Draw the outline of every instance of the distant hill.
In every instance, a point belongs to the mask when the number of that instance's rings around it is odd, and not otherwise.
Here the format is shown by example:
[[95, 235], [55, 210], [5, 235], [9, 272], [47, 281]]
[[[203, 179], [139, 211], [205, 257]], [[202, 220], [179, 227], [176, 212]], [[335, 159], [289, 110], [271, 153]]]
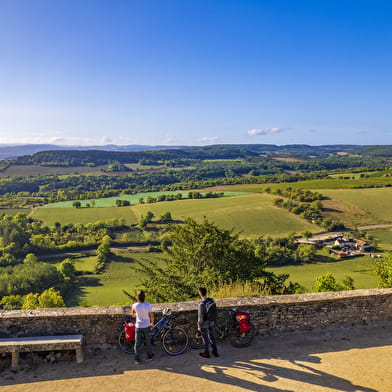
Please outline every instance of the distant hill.
[[35, 144], [13, 145], [0, 144], [0, 159], [13, 159], [20, 156], [29, 155], [44, 151], [67, 150], [73, 151], [74, 150], [89, 150], [112, 151], [122, 151], [126, 152], [171, 149], [183, 148], [185, 146], [163, 146], [141, 145], [131, 145], [121, 146], [115, 145], [93, 146], [69, 146], [45, 144]]
[[228, 159], [237, 153], [239, 158], [248, 155], [261, 154], [271, 156], [292, 157], [296, 158], [317, 157], [327, 157], [331, 155], [342, 154], [358, 155], [374, 157], [392, 157], [392, 145], [328, 145], [314, 146], [303, 144], [282, 145], [264, 144], [221, 144], [202, 146], [196, 146], [136, 145], [123, 145], [83, 146], [69, 146], [45, 144], [10, 145], [0, 144], [0, 160], [29, 156], [47, 151], [53, 153], [56, 151], [71, 151], [78, 151], [82, 156], [84, 151], [101, 151], [119, 153], [151, 151], [157, 151], [178, 150], [183, 152], [186, 157], [212, 157], [215, 153], [217, 158], [224, 158], [226, 153]]

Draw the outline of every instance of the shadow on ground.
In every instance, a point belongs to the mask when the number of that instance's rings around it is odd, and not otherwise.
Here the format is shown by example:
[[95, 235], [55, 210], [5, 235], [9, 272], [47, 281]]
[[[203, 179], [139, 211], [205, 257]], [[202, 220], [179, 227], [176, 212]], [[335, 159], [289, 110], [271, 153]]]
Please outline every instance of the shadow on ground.
[[[8, 368], [3, 372], [0, 382], [0, 386], [27, 385], [29, 391], [43, 391], [41, 383], [46, 381], [78, 379], [78, 385], [83, 386], [83, 379], [105, 376], [117, 377], [112, 389], [101, 389], [107, 391], [117, 391], [121, 382], [135, 386], [152, 385], [151, 390], [162, 391], [171, 390], [163, 387], [168, 381], [182, 378], [194, 386], [188, 389], [179, 387], [172, 390], [179, 391], [196, 390], [198, 383], [210, 391], [218, 391], [232, 390], [228, 386], [240, 387], [249, 391], [266, 392], [315, 391], [380, 392], [372, 387], [372, 382], [363, 385], [355, 380], [364, 380], [362, 372], [368, 372], [368, 380], [379, 375], [372, 373], [372, 369], [378, 369], [383, 358], [376, 359], [366, 355], [366, 350], [371, 349], [390, 351], [392, 346], [392, 322], [377, 326], [368, 326], [286, 334], [281, 336], [269, 337], [257, 337], [249, 348], [237, 349], [225, 342], [220, 345], [220, 357], [206, 359], [199, 356], [197, 350], [191, 350], [178, 357], [172, 357], [165, 355], [159, 343], [154, 346], [155, 356], [153, 362], [145, 362], [138, 366], [134, 364], [132, 356], [123, 353], [116, 347], [90, 347], [85, 349], [85, 360], [81, 365], [73, 361], [61, 361], [52, 365], [43, 363], [33, 364], [22, 358], [20, 369], [13, 371]], [[358, 372], [358, 378], [351, 371], [347, 372], [347, 378], [342, 366], [345, 356], [349, 354], [351, 363], [346, 365]], [[392, 391], [392, 379], [388, 378], [386, 387], [383, 391]], [[365, 354], [366, 369], [362, 368]], [[361, 356], [361, 363], [354, 363]], [[323, 363], [327, 355], [328, 359], [327, 364]], [[297, 389], [292, 385], [299, 385]]]

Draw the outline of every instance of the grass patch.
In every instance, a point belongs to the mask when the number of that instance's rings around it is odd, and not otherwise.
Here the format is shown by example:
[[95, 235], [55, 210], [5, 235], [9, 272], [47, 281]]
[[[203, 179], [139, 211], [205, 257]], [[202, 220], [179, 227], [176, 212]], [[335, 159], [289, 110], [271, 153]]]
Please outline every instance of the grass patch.
[[71, 223], [76, 224], [80, 223], [82, 224], [86, 224], [90, 222], [98, 222], [96, 221], [117, 218], [124, 218], [127, 224], [133, 224], [137, 222], [137, 218], [130, 207], [84, 208], [77, 209], [75, 208], [44, 208], [40, 207], [33, 214], [34, 219], [42, 220], [45, 224], [53, 226], [56, 221], [62, 224], [62, 225]]
[[[386, 223], [392, 222], [392, 189], [388, 187], [386, 188], [354, 189], [337, 190], [337, 189], [324, 190], [322, 194], [329, 197], [334, 200], [340, 202], [341, 206], [347, 205], [347, 208], [343, 208], [345, 219], [349, 218], [358, 224], [355, 225], [367, 224]], [[355, 217], [355, 215], [358, 211], [362, 211], [366, 214]], [[354, 209], [352, 213], [350, 213], [350, 208]], [[361, 219], [365, 217], [364, 221]]]
[[0, 208], [0, 215], [11, 215], [13, 216], [20, 212], [26, 214], [26, 215], [30, 213], [31, 210], [26, 208]]
[[[133, 205], [139, 204], [139, 199], [143, 198], [145, 202], [147, 198], [150, 197], [156, 198], [161, 195], [176, 195], [180, 193], [182, 194], [182, 198], [188, 198], [188, 191], [161, 191], [157, 192], [149, 192], [133, 194], [120, 194], [116, 196], [111, 197], [101, 198], [94, 199], [95, 207], [101, 208], [104, 207], [114, 207], [116, 200], [120, 199], [129, 201]], [[75, 208], [72, 205], [74, 201], [64, 201], [60, 202], [50, 203], [43, 206], [40, 208]], [[92, 200], [90, 199], [88, 200], [80, 200], [82, 208], [86, 208], [87, 204], [92, 205]], [[225, 192], [225, 196], [231, 196], [236, 195], [243, 194], [243, 192]]]
[[384, 229], [379, 229], [371, 230], [367, 231], [377, 240], [377, 248], [382, 250], [383, 251], [388, 252], [392, 252], [392, 230], [391, 228], [387, 229], [386, 228]]
[[35, 211], [34, 218], [43, 220], [46, 224], [53, 225], [56, 221], [62, 224], [71, 223], [85, 223], [114, 218], [125, 218], [128, 225], [137, 223], [141, 215], [151, 210], [157, 220], [165, 211], [170, 211], [174, 220], [180, 221], [187, 217], [200, 220], [205, 216], [218, 225], [227, 229], [234, 228], [235, 232], [241, 232], [243, 236], [256, 236], [265, 235], [280, 236], [292, 232], [300, 232], [308, 230], [314, 233], [321, 231], [318, 227], [295, 215], [272, 205], [272, 195], [264, 194], [249, 194], [245, 195], [212, 199], [202, 199], [182, 200], [139, 205], [128, 207], [84, 208], [79, 209], [73, 208], [40, 208]]
[[165, 211], [170, 211], [174, 220], [183, 220], [186, 216], [200, 221], [204, 216], [219, 226], [228, 229], [234, 228], [235, 232], [241, 232], [241, 236], [253, 236], [268, 235], [277, 236], [284, 235], [290, 232], [300, 232], [307, 230], [314, 232], [321, 231], [318, 227], [293, 214], [273, 206], [272, 201], [273, 196], [266, 194], [252, 194], [248, 195], [236, 196], [226, 198], [212, 199], [186, 200], [134, 206], [133, 210], [137, 216], [144, 214], [148, 211], [152, 211], [157, 218]]
[[374, 263], [373, 259], [366, 255], [366, 256], [338, 260], [326, 255], [323, 250], [323, 254], [319, 255], [317, 260], [311, 263], [296, 265], [279, 266], [266, 268], [271, 271], [277, 274], [290, 274], [289, 280], [298, 283], [305, 287], [308, 291], [312, 291], [316, 278], [327, 273], [332, 273], [339, 283], [347, 276], [354, 278], [354, 284], [356, 289], [378, 288], [378, 276], [373, 272], [374, 268]]
[[125, 290], [131, 294], [135, 293], [137, 288], [140, 283], [141, 277], [130, 268], [135, 262], [135, 260], [147, 259], [148, 260], [155, 260], [162, 256], [162, 254], [156, 253], [135, 253], [125, 250], [117, 250], [111, 262], [107, 264], [107, 269], [101, 274], [95, 274], [87, 275], [80, 280], [80, 286], [71, 293], [67, 299], [67, 305], [100, 306], [108, 306], [116, 304], [128, 304], [132, 302], [121, 290]]

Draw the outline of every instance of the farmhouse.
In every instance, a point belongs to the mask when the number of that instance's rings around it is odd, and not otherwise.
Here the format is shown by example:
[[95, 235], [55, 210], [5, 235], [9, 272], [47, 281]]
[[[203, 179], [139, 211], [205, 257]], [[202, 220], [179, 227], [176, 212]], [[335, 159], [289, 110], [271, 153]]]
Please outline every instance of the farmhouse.
[[344, 235], [343, 233], [332, 236], [328, 235], [323, 238], [320, 236], [304, 239], [299, 239], [297, 242], [307, 244], [314, 245], [318, 247], [326, 247], [330, 248], [330, 252], [340, 257], [352, 256], [356, 255], [360, 255], [371, 250], [371, 246], [365, 241]]

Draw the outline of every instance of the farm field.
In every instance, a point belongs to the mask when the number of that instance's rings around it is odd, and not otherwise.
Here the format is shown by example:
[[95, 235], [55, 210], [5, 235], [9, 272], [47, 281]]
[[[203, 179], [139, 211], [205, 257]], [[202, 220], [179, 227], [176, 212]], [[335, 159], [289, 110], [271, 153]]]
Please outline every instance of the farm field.
[[127, 224], [133, 224], [137, 222], [137, 218], [130, 207], [82, 208], [77, 209], [75, 208], [41, 208], [41, 207], [34, 211], [33, 216], [34, 219], [42, 220], [46, 225], [54, 225], [55, 221], [61, 223], [62, 225], [71, 223], [76, 224], [80, 223], [82, 224], [86, 224], [90, 222], [95, 222], [102, 220], [117, 218], [117, 219], [124, 218]]
[[[115, 196], [111, 197], [101, 198], [94, 199], [94, 203], [95, 207], [114, 207], [116, 200], [125, 200], [129, 201], [132, 205], [139, 204], [139, 199], [143, 198], [145, 201], [147, 197], [151, 197], [155, 198], [161, 195], [176, 195], [181, 193], [183, 198], [187, 198], [189, 191], [162, 191], [158, 192], [148, 192], [133, 194], [122, 194]], [[73, 201], [64, 201], [62, 202], [58, 202], [46, 204], [40, 208], [71, 208]], [[244, 192], [231, 192], [227, 191], [229, 192], [225, 192], [225, 196], [230, 196], [244, 194]], [[91, 205], [92, 200], [80, 200], [82, 207], [86, 207], [87, 203]]]
[[[371, 223], [388, 223], [392, 222], [392, 189], [388, 187], [384, 188], [354, 189], [333, 189], [323, 190], [322, 194], [332, 199], [336, 202], [341, 202], [344, 211], [344, 205], [348, 206], [345, 216], [349, 213], [351, 208], [358, 212], [361, 210], [366, 213], [368, 221], [362, 222], [360, 218], [356, 225]], [[337, 203], [337, 209], [339, 209], [339, 203]], [[351, 214], [354, 215], [355, 211]]]
[[163, 212], [170, 211], [174, 220], [182, 220], [188, 216], [197, 220], [202, 219], [204, 216], [218, 225], [227, 229], [234, 228], [235, 232], [240, 232], [244, 236], [270, 235], [275, 236], [284, 235], [290, 232], [300, 232], [308, 230], [314, 233], [321, 231], [318, 227], [293, 214], [272, 205], [272, 195], [264, 194], [249, 194], [245, 195], [211, 199], [202, 199], [182, 200], [139, 205], [128, 207], [82, 208], [38, 208], [34, 214], [34, 218], [43, 220], [47, 224], [52, 225], [57, 221], [62, 224], [69, 223], [85, 223], [114, 218], [125, 218], [128, 225], [137, 223], [140, 216], [148, 211], [152, 211], [157, 219]]
[[383, 251], [390, 252], [392, 252], [392, 229], [376, 229], [374, 230], [369, 230], [368, 233], [372, 235], [378, 242], [377, 244], [377, 248]]
[[321, 231], [318, 227], [284, 210], [277, 208], [272, 205], [272, 196], [265, 194], [261, 195], [249, 194], [251, 195], [234, 196], [225, 198], [213, 199], [184, 200], [178, 201], [134, 206], [133, 210], [137, 216], [144, 214], [148, 211], [152, 211], [158, 218], [164, 211], [170, 211], [174, 220], [183, 220], [185, 216], [198, 220], [205, 217], [219, 226], [229, 229], [234, 228], [234, 232], [241, 232], [241, 236], [249, 236], [270, 235], [275, 236], [282, 235], [292, 232], [300, 232], [306, 230], [313, 232]]
[[289, 280], [297, 282], [303, 286], [309, 291], [311, 291], [317, 277], [328, 273], [332, 273], [339, 284], [347, 276], [354, 278], [354, 285], [356, 289], [378, 288], [378, 277], [374, 273], [374, 260], [368, 256], [357, 257], [349, 259], [336, 260], [330, 257], [325, 256], [321, 256], [319, 261], [298, 265], [292, 265], [272, 267], [266, 269], [277, 274], [282, 274], [286, 273], [290, 275]]

